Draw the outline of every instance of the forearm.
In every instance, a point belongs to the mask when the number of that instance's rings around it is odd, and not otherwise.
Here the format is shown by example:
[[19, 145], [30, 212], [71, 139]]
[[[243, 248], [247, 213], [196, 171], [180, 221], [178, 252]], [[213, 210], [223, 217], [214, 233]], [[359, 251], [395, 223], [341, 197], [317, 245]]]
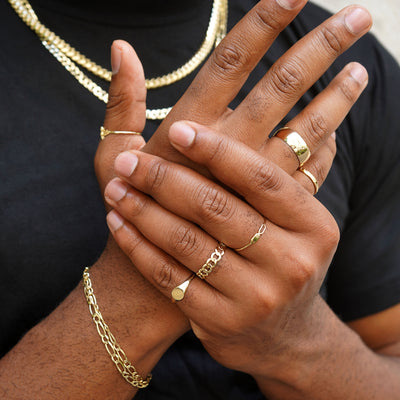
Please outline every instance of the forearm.
[[307, 330], [306, 339], [293, 346], [289, 356], [278, 362], [275, 371], [269, 371], [268, 377], [257, 375], [256, 379], [261, 390], [268, 399], [291, 400], [332, 400], [337, 399], [358, 400], [381, 399], [390, 400], [398, 399], [400, 391], [400, 359], [375, 353], [364, 344], [358, 335], [344, 324], [336, 317], [323, 300], [319, 298], [315, 305], [316, 310], [312, 321]]
[[[43, 399], [72, 399], [104, 398], [131, 399], [137, 391], [126, 382], [117, 370], [100, 339], [88, 308], [81, 283], [57, 309], [29, 332], [25, 336], [0, 362], [0, 397], [10, 399], [38, 398]], [[129, 359], [142, 377], [146, 377], [165, 351], [187, 328], [186, 322], [170, 304], [160, 304], [166, 302], [132, 266], [122, 253], [117, 254], [109, 248], [90, 272], [93, 287], [99, 307], [105, 321]], [[169, 324], [172, 317], [174, 324]]]

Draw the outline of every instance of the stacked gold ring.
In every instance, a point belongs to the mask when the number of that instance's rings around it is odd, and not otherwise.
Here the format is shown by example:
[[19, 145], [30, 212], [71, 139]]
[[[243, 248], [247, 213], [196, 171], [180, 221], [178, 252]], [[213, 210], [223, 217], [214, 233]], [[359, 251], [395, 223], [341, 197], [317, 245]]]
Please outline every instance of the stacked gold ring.
[[275, 136], [283, 140], [287, 144], [288, 144], [295, 154], [299, 162], [299, 167], [302, 167], [310, 157], [311, 153], [309, 148], [304, 140], [300, 134], [288, 127], [283, 127], [277, 131], [274, 135]]
[[313, 174], [308, 170], [302, 167], [301, 166], [298, 170], [307, 176], [311, 181], [314, 187], [314, 195], [316, 195], [319, 189], [319, 185], [317, 180]]

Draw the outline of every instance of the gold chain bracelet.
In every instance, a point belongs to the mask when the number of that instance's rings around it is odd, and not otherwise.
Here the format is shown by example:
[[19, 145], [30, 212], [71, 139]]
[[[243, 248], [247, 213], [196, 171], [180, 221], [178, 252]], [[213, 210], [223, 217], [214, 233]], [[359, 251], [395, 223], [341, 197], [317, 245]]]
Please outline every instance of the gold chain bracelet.
[[128, 359], [125, 353], [121, 348], [105, 322], [99, 309], [90, 278], [88, 266], [86, 267], [83, 274], [83, 280], [84, 292], [89, 308], [90, 313], [96, 326], [97, 331], [107, 351], [119, 372], [129, 384], [137, 388], [144, 388], [148, 386], [153, 375], [149, 374], [145, 380], [139, 375], [135, 368]]

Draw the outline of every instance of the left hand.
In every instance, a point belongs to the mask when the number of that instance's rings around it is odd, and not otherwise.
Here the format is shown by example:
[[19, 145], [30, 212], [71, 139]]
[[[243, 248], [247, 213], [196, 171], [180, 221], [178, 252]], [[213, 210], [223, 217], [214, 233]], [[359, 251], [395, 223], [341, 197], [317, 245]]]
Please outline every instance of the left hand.
[[[131, 259], [144, 276], [169, 298], [173, 289], [200, 269], [220, 241], [227, 245], [224, 256], [206, 280], [195, 278], [190, 284], [183, 300], [176, 303], [189, 319], [193, 330], [212, 357], [225, 366], [259, 376], [267, 376], [290, 359], [300, 346], [306, 348], [314, 339], [319, 315], [314, 311], [318, 305], [318, 292], [338, 242], [339, 234], [335, 221], [328, 211], [292, 177], [257, 152], [225, 135], [198, 126], [193, 143], [186, 147], [176, 146], [186, 157], [205, 167], [221, 182], [243, 197], [244, 201], [193, 170], [138, 151], [131, 151], [137, 158], [136, 169], [123, 176], [123, 154], [116, 161], [115, 169], [134, 189], [118, 178], [118, 184], [124, 186], [127, 194], [118, 201], [110, 200], [106, 187], [106, 199], [114, 209], [113, 215], [127, 218], [113, 234], [118, 244]], [[257, 243], [240, 252], [233, 249], [245, 246], [265, 221], [266, 230]], [[332, 160], [334, 151], [319, 160], [327, 171]]]

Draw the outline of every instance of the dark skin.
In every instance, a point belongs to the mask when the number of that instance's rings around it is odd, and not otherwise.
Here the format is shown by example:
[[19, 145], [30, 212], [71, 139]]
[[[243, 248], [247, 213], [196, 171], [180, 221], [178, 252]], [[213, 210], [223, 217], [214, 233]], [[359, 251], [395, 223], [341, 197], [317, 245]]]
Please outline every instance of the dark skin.
[[[82, 398], [129, 399], [137, 392], [124, 382], [105, 352], [90, 317], [80, 285], [50, 316], [30, 331], [12, 351], [1, 360], [0, 368], [1, 372], [0, 385], [3, 397], [11, 399], [34, 398]], [[128, 356], [143, 376], [147, 374], [170, 345], [189, 328], [189, 321], [179, 308], [147, 282], [111, 239], [102, 256], [91, 271], [94, 288], [103, 316]], [[171, 125], [175, 120], [190, 119], [224, 133], [228, 126], [223, 124], [232, 113], [225, 107], [243, 83], [248, 73], [278, 33], [297, 13], [305, 2], [301, 2], [292, 10], [284, 10], [272, 1], [261, 1], [248, 19], [239, 26], [207, 64], [191, 87], [145, 148], [147, 152], [188, 165], [190, 156], [184, 157], [169, 144], [168, 133]], [[328, 54], [303, 71], [307, 77], [294, 85], [271, 85], [271, 94], [278, 98], [286, 96], [279, 112], [271, 109], [270, 121], [254, 121], [255, 130], [260, 134], [249, 137], [247, 129], [230, 129], [234, 138], [244, 142], [251, 148], [259, 150], [274, 119], [281, 119], [287, 112], [287, 107], [307, 89], [338, 55], [369, 29], [370, 19], [359, 33], [354, 34], [343, 28], [343, 14], [312, 35], [292, 52], [304, 57], [318, 44], [319, 53]], [[112, 82], [105, 126], [110, 129], [141, 130], [144, 125], [145, 93], [141, 68], [131, 49], [119, 41], [113, 46], [120, 49], [121, 55], [120, 67]], [[361, 369], [372, 394], [380, 382], [385, 382], [384, 398], [394, 398], [399, 375], [393, 359], [379, 357], [368, 351], [355, 334], [343, 325], [317, 299], [315, 317], [320, 316], [324, 328], [328, 329], [330, 341], [323, 344], [329, 346], [350, 337], [340, 356], [346, 363], [348, 355], [362, 355], [351, 362], [374, 367], [375, 376], [370, 377], [369, 370]], [[140, 138], [109, 137], [100, 145], [96, 160], [98, 177], [102, 190], [114, 175], [113, 168], [115, 158], [122, 150], [142, 147], [143, 143]], [[280, 140], [271, 140], [261, 147], [260, 155], [272, 160], [308, 190], [313, 190], [308, 179], [296, 172], [296, 160]], [[287, 376], [275, 378], [257, 376], [261, 389], [272, 396], [280, 391], [279, 398], [313, 398], [309, 386], [300, 389], [307, 395], [299, 396], [299, 390], [288, 378], [296, 380], [299, 369], [287, 371]], [[331, 143], [324, 144], [331, 133], [327, 127], [321, 135], [309, 128], [310, 114], [293, 122], [292, 127], [302, 132], [310, 132], [309, 143], [317, 157], [318, 150], [333, 155]], [[237, 37], [250, 40], [254, 49], [250, 58], [231, 56], [241, 54], [232, 49], [240, 48]], [[355, 85], [343, 109], [350, 107], [365, 85]], [[243, 106], [244, 125], [234, 123], [234, 118], [229, 120], [230, 128], [246, 126], [250, 117], [245, 110], [250, 108]], [[276, 78], [282, 70], [278, 67], [266, 79], [266, 86], [270, 82], [286, 82]], [[308, 167], [322, 181], [331, 161], [322, 167], [320, 177], [312, 163]], [[335, 41], [324, 41], [327, 25], [333, 28]], [[338, 92], [349, 87], [342, 83], [349, 79], [348, 72], [337, 82]], [[319, 371], [316, 365], [297, 358], [298, 365]], [[273, 27], [267, 26], [261, 16], [267, 14], [278, 23]], [[218, 107], [209, 108], [209, 95], [222, 101]], [[400, 336], [394, 325], [389, 323], [393, 339]], [[376, 335], [381, 342], [388, 340], [383, 331]], [[319, 385], [336, 384], [321, 377]], [[343, 115], [338, 113], [332, 126], [339, 124]], [[337, 398], [356, 398], [352, 393], [341, 397]], [[251, 104], [260, 99], [256, 92]], [[113, 48], [114, 65], [118, 58]], [[196, 169], [196, 159], [189, 164]], [[340, 47], [332, 48], [332, 43], [339, 43]], [[348, 364], [358, 370], [357, 364]], [[355, 375], [352, 384], [360, 378]]]

